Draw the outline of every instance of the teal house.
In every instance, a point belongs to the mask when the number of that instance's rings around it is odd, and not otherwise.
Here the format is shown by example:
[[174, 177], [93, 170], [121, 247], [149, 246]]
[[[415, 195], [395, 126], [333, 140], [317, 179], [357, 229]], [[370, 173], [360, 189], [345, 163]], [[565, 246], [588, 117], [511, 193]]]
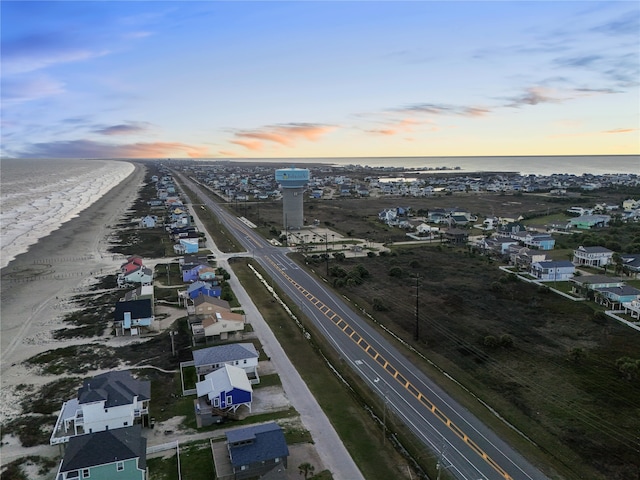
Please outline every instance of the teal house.
[[147, 480], [146, 455], [146, 438], [142, 437], [140, 424], [126, 428], [121, 428], [71, 437], [67, 445], [64, 456], [56, 476], [56, 480], [80, 480], [84, 479], [99, 480]]

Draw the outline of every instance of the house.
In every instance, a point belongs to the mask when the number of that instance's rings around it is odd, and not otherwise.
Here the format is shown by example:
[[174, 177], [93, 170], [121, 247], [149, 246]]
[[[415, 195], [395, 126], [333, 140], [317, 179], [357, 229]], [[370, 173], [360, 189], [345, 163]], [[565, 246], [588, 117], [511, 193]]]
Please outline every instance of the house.
[[179, 244], [174, 246], [174, 250], [179, 253], [197, 253], [199, 249], [199, 238], [179, 238]]
[[51, 445], [68, 442], [71, 437], [84, 434], [129, 427], [139, 422], [143, 422], [148, 415], [148, 409], [150, 398], [150, 381], [138, 381], [132, 377], [130, 371], [110, 371], [96, 376], [83, 382], [83, 386], [78, 390], [77, 398], [64, 402], [52, 434], [50, 440]]
[[120, 301], [116, 303], [114, 314], [114, 323], [116, 334], [124, 335], [128, 333], [131, 335], [139, 335], [141, 327], [148, 328], [152, 326], [154, 320], [153, 307], [153, 302], [151, 298], [144, 298], [140, 299], [127, 301]]
[[141, 228], [155, 228], [158, 220], [156, 215], [147, 215], [141, 219], [139, 224]]
[[135, 289], [125, 293], [124, 297], [120, 300], [127, 301], [149, 298], [153, 303], [154, 293], [154, 289], [152, 285], [143, 285]]
[[573, 253], [573, 263], [576, 265], [583, 265], [588, 266], [603, 267], [611, 263], [613, 254], [614, 252], [604, 247], [598, 246], [587, 247], [579, 246]]
[[137, 425], [128, 427], [91, 433], [77, 436], [70, 439], [56, 475], [56, 480], [103, 479], [134, 480], [145, 480], [147, 476], [146, 455], [146, 439], [141, 434], [141, 427]]
[[552, 250], [555, 245], [555, 239], [548, 234], [538, 233], [527, 233], [523, 240], [524, 244], [529, 247], [540, 250]]
[[230, 365], [224, 365], [224, 366], [205, 375], [204, 379], [196, 383], [196, 391], [198, 400], [196, 404], [196, 415], [213, 415], [237, 414], [238, 409], [245, 405], [251, 411], [252, 394], [253, 390], [250, 382], [245, 371], [241, 368]]
[[205, 268], [210, 268], [206, 262], [202, 264], [192, 265], [193, 264], [183, 265], [182, 268], [182, 278], [184, 283], [193, 282], [199, 279], [199, 271]]
[[482, 238], [478, 243], [478, 247], [486, 251], [491, 251], [501, 255], [507, 254], [509, 247], [513, 245], [518, 245], [518, 240], [508, 237], [499, 236], [499, 237]]
[[623, 286], [595, 288], [596, 293], [595, 296], [597, 302], [610, 308], [621, 307], [623, 303], [628, 303], [640, 300], [640, 290], [634, 287], [627, 285], [621, 285]]
[[119, 287], [122, 288], [129, 284], [135, 284], [148, 285], [152, 284], [153, 278], [153, 271], [143, 265], [142, 257], [137, 256], [132, 256], [121, 266], [117, 281]]
[[187, 294], [189, 298], [193, 300], [197, 297], [202, 296], [218, 297], [219, 298], [222, 293], [222, 288], [219, 286], [213, 286], [206, 282], [196, 281], [187, 288]]
[[421, 223], [415, 229], [417, 234], [421, 236], [431, 237], [438, 232], [439, 232], [439, 228], [437, 227], [433, 227], [425, 223]]
[[566, 281], [573, 277], [575, 270], [575, 265], [571, 262], [567, 260], [560, 261], [546, 261], [536, 262], [531, 264], [530, 273], [540, 281]]
[[244, 315], [234, 313], [228, 312], [217, 312], [204, 318], [201, 323], [193, 323], [192, 330], [193, 335], [196, 340], [204, 339], [205, 341], [212, 339], [227, 340], [230, 334], [234, 334], [238, 332], [243, 332], [245, 327], [245, 320]]
[[606, 275], [583, 275], [581, 276], [574, 276], [571, 280], [572, 284], [572, 291], [581, 295], [590, 296], [589, 293], [594, 291], [599, 288], [622, 287], [625, 283], [621, 278], [605, 276]]
[[206, 267], [199, 270], [198, 273], [198, 279], [210, 283], [213, 287], [221, 284], [223, 280], [223, 276], [216, 273], [216, 269], [211, 267]]
[[463, 245], [467, 243], [468, 239], [468, 231], [460, 229], [450, 228], [444, 232], [445, 239], [451, 244], [458, 245]]
[[244, 369], [251, 379], [257, 378], [259, 382], [257, 370], [259, 356], [253, 344], [251, 343], [232, 343], [192, 351], [198, 379], [202, 379], [205, 375], [226, 365], [231, 365]]
[[533, 263], [545, 261], [547, 260], [546, 254], [529, 248], [530, 247], [523, 247], [519, 245], [510, 245], [508, 251], [511, 264], [516, 266], [529, 268]]
[[[187, 313], [191, 315], [210, 315], [217, 312], [230, 311], [230, 303], [217, 297], [213, 297], [205, 295], [201, 295], [191, 299], [191, 305], [187, 300]], [[188, 293], [185, 291], [183, 292], [178, 293], [188, 297]]]
[[640, 254], [619, 254], [622, 261], [622, 265], [623, 271], [628, 273], [635, 274], [637, 277], [640, 273]]
[[260, 477], [281, 464], [286, 470], [289, 451], [282, 429], [274, 422], [251, 426], [226, 432], [226, 438], [228, 450], [234, 474], [234, 479], [240, 480], [250, 478]]
[[569, 221], [573, 228], [582, 229], [586, 229], [607, 227], [611, 218], [611, 215], [583, 215], [578, 217], [569, 219]]

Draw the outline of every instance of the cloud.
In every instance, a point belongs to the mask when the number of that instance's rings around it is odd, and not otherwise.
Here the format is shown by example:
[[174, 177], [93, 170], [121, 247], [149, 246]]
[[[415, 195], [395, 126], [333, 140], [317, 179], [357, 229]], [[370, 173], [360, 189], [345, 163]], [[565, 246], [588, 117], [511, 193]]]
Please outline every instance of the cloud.
[[527, 88], [524, 94], [518, 96], [509, 98], [510, 103], [505, 106], [518, 108], [525, 105], [538, 105], [544, 103], [560, 103], [567, 98], [560, 98], [556, 96], [552, 96], [552, 91], [545, 87], [537, 86]]
[[397, 122], [391, 123], [381, 128], [368, 130], [366, 132], [386, 136], [391, 136], [395, 135], [402, 134], [413, 131], [415, 126], [421, 123], [413, 119], [405, 119]]
[[294, 145], [299, 139], [314, 141], [318, 140], [321, 136], [334, 130], [337, 127], [328, 125], [308, 123], [289, 123], [263, 127], [262, 129], [238, 131], [234, 134], [236, 138], [230, 142], [252, 150], [261, 150], [265, 147], [263, 142], [271, 142], [290, 147]]
[[2, 80], [2, 98], [3, 102], [12, 103], [20, 103], [60, 94], [65, 93], [65, 86], [62, 82], [52, 79], [45, 75], [40, 75], [30, 78], [25, 78], [18, 76]]
[[11, 75], [32, 72], [59, 64], [82, 61], [107, 55], [110, 51], [79, 47], [66, 39], [62, 32], [46, 34], [34, 34], [11, 41], [6, 41], [3, 45], [3, 75]]
[[636, 9], [625, 13], [618, 18], [607, 22], [592, 28], [592, 31], [616, 36], [625, 35], [632, 35], [636, 38], [640, 29], [640, 14]]
[[418, 114], [443, 115], [449, 115], [470, 116], [474, 117], [483, 116], [490, 113], [490, 109], [486, 107], [468, 106], [461, 106], [444, 104], [424, 103], [416, 103], [393, 109], [394, 111]]
[[44, 158], [144, 158], [177, 157], [206, 158], [210, 155], [207, 147], [190, 145], [178, 142], [160, 142], [125, 144], [110, 144], [86, 140], [74, 140], [70, 141], [62, 141], [38, 143], [31, 145], [14, 156], [19, 157]]
[[606, 130], [601, 133], [611, 134], [626, 133], [630, 133], [638, 131], [638, 129], [636, 128], [617, 128], [619, 129]]
[[133, 122], [132, 123], [115, 125], [104, 127], [94, 130], [94, 133], [110, 136], [124, 135], [128, 135], [140, 133], [148, 130], [148, 124]]

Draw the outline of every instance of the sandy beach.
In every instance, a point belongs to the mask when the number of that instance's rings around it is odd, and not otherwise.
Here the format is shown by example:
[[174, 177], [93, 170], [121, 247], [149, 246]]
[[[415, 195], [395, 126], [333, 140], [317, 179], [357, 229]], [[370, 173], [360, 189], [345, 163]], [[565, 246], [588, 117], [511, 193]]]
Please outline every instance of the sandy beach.
[[[79, 215], [48, 236], [40, 240], [25, 253], [18, 256], [1, 271], [0, 366], [0, 421], [5, 421], [20, 413], [19, 400], [15, 387], [21, 384], [37, 386], [50, 382], [55, 378], [35, 375], [20, 363], [38, 353], [71, 344], [88, 343], [95, 340], [85, 338], [66, 341], [53, 340], [51, 332], [61, 327], [64, 314], [75, 309], [69, 301], [71, 297], [94, 283], [96, 277], [112, 273], [122, 264], [122, 257], [108, 253], [108, 238], [116, 224], [137, 197], [137, 193], [144, 180], [145, 168], [139, 164], [135, 164], [135, 170], [124, 180]], [[3, 446], [3, 458], [7, 452]]]

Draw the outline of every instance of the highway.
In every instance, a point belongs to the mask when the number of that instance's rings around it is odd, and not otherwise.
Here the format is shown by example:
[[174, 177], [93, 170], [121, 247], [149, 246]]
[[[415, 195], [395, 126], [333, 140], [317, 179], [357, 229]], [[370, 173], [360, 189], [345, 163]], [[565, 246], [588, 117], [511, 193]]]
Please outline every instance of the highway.
[[382, 404], [404, 422], [427, 448], [440, 457], [440, 467], [456, 478], [466, 480], [540, 480], [548, 478], [415, 367], [399, 350], [372, 327], [367, 320], [346, 301], [287, 257], [288, 249], [271, 245], [239, 219], [211, 199], [196, 182], [174, 171], [175, 176], [203, 199], [205, 206], [213, 211], [230, 232], [266, 271], [272, 279], [302, 310], [339, 353], [341, 357], [379, 396]]

